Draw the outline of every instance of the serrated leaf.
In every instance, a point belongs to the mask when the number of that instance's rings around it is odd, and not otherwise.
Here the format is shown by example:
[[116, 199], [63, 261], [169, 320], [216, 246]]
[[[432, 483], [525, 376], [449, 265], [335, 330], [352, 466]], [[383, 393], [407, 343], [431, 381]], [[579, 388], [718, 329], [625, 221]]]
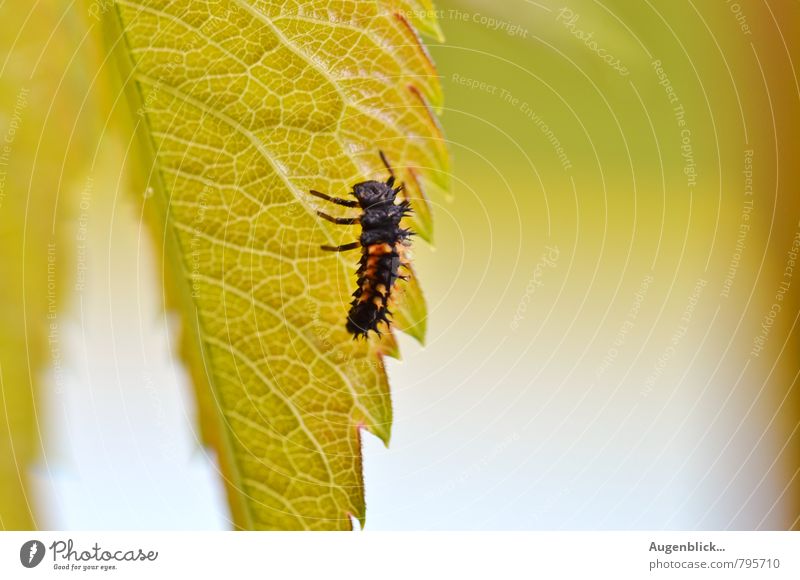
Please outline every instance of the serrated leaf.
[[422, 184], [417, 175], [417, 171], [410, 169], [405, 172], [406, 182], [411, 184], [405, 192], [405, 198], [412, 202], [413, 213], [408, 220], [408, 224], [413, 232], [422, 239], [430, 243], [433, 243], [433, 223], [432, 214], [429, 203]]
[[440, 41], [444, 41], [444, 36], [440, 28], [435, 8], [431, 0], [394, 0], [393, 5], [399, 15], [401, 15], [424, 34], [431, 36]]
[[409, 277], [408, 283], [399, 289], [398, 303], [394, 311], [394, 325], [396, 329], [404, 332], [417, 340], [420, 344], [424, 344], [427, 330], [427, 309], [424, 297], [416, 275], [412, 270]]
[[[390, 343], [353, 341], [344, 326], [358, 255], [325, 253], [319, 246], [355, 240], [356, 229], [331, 225], [315, 216], [321, 201], [308, 195], [311, 188], [343, 196], [355, 182], [386, 175], [377, 151], [384, 150], [402, 178], [412, 168], [424, 179], [440, 182], [448, 161], [444, 142], [427, 103], [441, 104], [441, 93], [433, 65], [408, 22], [391, 2], [211, 2], [118, 0], [108, 14], [106, 24], [111, 45], [117, 47], [129, 96], [140, 115], [139, 131], [153, 164], [154, 205], [163, 231], [155, 235], [167, 243], [166, 275], [172, 276], [188, 332], [205, 370], [218, 424], [218, 452], [228, 467], [229, 491], [239, 527], [282, 529], [350, 529], [352, 516], [364, 521], [365, 512], [359, 431], [364, 427], [388, 443], [391, 423], [391, 402], [381, 355]], [[328, 212], [347, 209], [325, 204]]]

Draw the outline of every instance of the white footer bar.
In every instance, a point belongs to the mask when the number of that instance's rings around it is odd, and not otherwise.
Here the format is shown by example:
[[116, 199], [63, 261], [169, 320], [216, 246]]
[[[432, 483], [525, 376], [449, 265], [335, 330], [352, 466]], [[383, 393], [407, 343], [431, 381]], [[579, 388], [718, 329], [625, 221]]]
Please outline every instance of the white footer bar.
[[172, 578], [195, 574], [197, 578], [321, 578], [325, 580], [363, 578], [382, 580], [418, 578], [707, 578], [800, 579], [800, 532], [386, 532], [362, 533], [185, 532], [0, 532], [0, 578], [137, 578]]

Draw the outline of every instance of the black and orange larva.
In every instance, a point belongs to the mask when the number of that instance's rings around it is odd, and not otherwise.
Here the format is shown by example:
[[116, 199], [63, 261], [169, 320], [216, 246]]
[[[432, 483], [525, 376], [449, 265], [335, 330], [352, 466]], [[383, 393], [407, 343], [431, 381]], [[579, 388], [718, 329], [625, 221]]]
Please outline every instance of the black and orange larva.
[[374, 181], [361, 182], [354, 185], [350, 193], [357, 201], [338, 198], [313, 190], [309, 192], [315, 196], [335, 204], [351, 208], [360, 207], [362, 211], [361, 216], [350, 218], [336, 218], [317, 210], [319, 216], [333, 223], [341, 225], [361, 225], [361, 234], [358, 241], [338, 246], [321, 246], [323, 250], [339, 252], [362, 248], [362, 254], [357, 272], [357, 289], [352, 293], [353, 298], [345, 327], [355, 338], [368, 336], [368, 332], [372, 331], [379, 335], [378, 324], [382, 322], [389, 328], [391, 313], [388, 308], [393, 287], [398, 278], [406, 281], [407, 277], [399, 274], [400, 267], [408, 267], [403, 253], [413, 232], [400, 227], [401, 218], [412, 212], [410, 202], [406, 200], [395, 203], [397, 194], [403, 189], [403, 183], [394, 188], [395, 175], [383, 152], [378, 152], [390, 175], [386, 182]]

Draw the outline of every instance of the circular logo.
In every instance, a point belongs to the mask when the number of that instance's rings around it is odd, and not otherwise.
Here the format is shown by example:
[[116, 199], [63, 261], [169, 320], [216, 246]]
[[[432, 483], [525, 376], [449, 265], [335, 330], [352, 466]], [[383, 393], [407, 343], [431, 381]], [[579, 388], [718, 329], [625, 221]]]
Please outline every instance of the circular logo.
[[40, 564], [45, 555], [45, 545], [41, 542], [37, 540], [30, 540], [23, 544], [20, 550], [20, 560], [23, 566], [27, 568], [33, 568]]

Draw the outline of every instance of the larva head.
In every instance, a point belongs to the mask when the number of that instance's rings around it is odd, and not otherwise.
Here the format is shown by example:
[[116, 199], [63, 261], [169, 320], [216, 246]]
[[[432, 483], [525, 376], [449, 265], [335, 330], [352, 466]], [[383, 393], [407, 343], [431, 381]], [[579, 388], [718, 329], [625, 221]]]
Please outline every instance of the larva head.
[[353, 194], [364, 209], [377, 205], [389, 203], [394, 203], [398, 190], [385, 182], [375, 181], [368, 181], [359, 183], [353, 185]]

